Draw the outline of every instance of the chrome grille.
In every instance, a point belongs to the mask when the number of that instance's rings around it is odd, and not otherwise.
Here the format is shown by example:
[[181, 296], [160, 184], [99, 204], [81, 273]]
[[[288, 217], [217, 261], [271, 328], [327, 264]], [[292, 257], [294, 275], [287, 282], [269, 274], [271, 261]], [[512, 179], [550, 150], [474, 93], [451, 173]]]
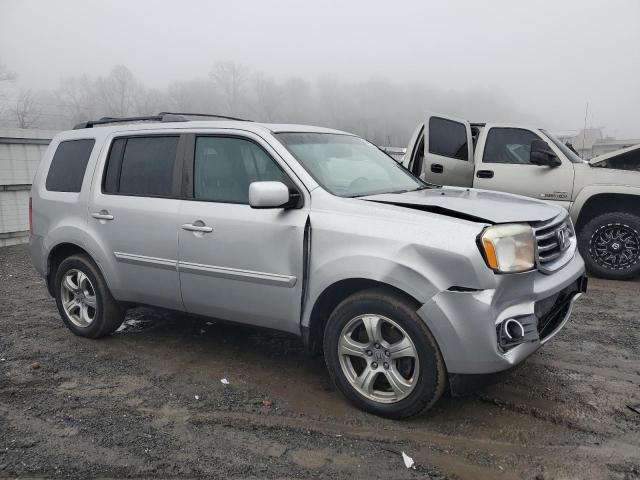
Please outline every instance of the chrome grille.
[[570, 238], [574, 235], [571, 223], [567, 215], [560, 220], [556, 219], [539, 225], [534, 228], [536, 238], [539, 264], [543, 265], [551, 263], [560, 257], [571, 245]]

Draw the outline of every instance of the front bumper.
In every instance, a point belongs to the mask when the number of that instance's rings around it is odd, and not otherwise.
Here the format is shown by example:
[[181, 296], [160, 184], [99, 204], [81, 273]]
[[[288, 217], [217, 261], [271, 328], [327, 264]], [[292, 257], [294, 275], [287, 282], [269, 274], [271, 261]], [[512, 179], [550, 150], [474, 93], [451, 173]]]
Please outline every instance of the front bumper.
[[[577, 254], [566, 266], [548, 276], [536, 271], [515, 275], [501, 275], [496, 289], [475, 291], [442, 291], [421, 307], [417, 312], [430, 329], [439, 345], [448, 371], [450, 375], [469, 374], [491, 374], [511, 369], [519, 364], [559, 332], [569, 318], [573, 303], [586, 288], [583, 259]], [[527, 341], [505, 351], [498, 343], [497, 327], [509, 318], [528, 318], [533, 330]]]

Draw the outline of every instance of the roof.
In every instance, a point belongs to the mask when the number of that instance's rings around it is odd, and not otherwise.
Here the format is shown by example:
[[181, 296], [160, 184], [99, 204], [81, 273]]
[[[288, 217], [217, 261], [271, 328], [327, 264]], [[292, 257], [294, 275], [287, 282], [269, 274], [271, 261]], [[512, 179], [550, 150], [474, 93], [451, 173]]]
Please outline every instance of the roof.
[[[77, 131], [84, 131], [96, 129], [100, 129], [101, 133], [137, 130], [154, 130], [206, 128], [225, 129], [229, 128], [256, 132], [265, 130], [273, 133], [290, 132], [312, 132], [321, 133], [350, 134], [342, 131], [321, 127], [307, 125], [289, 124], [260, 123], [233, 117], [209, 114], [162, 112], [157, 115], [119, 118], [107, 117], [96, 120], [91, 120], [78, 124], [73, 129]], [[196, 120], [189, 119], [196, 116]]]

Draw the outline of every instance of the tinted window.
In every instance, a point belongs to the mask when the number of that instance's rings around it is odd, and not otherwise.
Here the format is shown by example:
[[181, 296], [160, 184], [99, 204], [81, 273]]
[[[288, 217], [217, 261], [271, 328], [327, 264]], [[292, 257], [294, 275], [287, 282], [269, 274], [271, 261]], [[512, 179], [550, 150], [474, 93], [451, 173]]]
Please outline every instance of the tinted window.
[[429, 152], [435, 154], [461, 160], [468, 160], [467, 134], [465, 125], [461, 123], [436, 117], [431, 117], [429, 121]]
[[95, 142], [92, 138], [79, 140], [65, 141], [60, 143], [52, 159], [46, 181], [46, 189], [50, 191], [71, 192], [80, 192], [87, 164]]
[[530, 158], [531, 142], [540, 137], [529, 130], [514, 128], [491, 128], [488, 134], [484, 150], [483, 158], [483, 162], [490, 163], [530, 164]]
[[154, 137], [140, 137], [120, 138], [115, 140], [112, 145], [104, 178], [103, 191], [107, 193], [114, 193], [153, 196], [172, 196], [173, 174], [178, 141], [178, 137], [156, 136]]
[[257, 181], [282, 181], [286, 183], [284, 174], [273, 160], [266, 153], [262, 148], [250, 141], [238, 138], [224, 137], [197, 137], [196, 142], [194, 165], [194, 197], [198, 199], [231, 203], [243, 203], [248, 204], [248, 192], [250, 183]]

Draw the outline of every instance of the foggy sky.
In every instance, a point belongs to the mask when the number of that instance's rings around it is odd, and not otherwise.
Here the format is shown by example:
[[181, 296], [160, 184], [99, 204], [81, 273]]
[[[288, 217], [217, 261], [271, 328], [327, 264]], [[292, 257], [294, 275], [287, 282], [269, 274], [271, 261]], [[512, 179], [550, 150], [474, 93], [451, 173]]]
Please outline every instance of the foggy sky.
[[[539, 126], [560, 130], [582, 128], [587, 100], [589, 104], [588, 126], [603, 126], [619, 137], [640, 137], [640, 0], [568, 1], [491, 0], [479, 1], [283, 1], [175, 1], [0, 0], [0, 61], [18, 74], [17, 84], [23, 88], [57, 88], [62, 77], [87, 73], [93, 75], [105, 74], [115, 64], [124, 64], [147, 85], [163, 88], [173, 81], [207, 76], [216, 61], [232, 60], [280, 78], [293, 75], [311, 79], [326, 75], [352, 82], [378, 76], [399, 83], [423, 83], [454, 92], [497, 91], [523, 112], [543, 123]], [[455, 109], [464, 116], [464, 105]], [[469, 118], [477, 122], [492, 119]]]

